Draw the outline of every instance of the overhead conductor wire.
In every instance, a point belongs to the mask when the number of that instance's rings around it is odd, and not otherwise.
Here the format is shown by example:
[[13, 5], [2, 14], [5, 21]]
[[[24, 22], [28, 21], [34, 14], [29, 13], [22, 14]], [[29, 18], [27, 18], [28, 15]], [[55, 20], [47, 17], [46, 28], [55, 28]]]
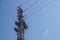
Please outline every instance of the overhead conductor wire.
[[54, 1], [52, 0], [48, 2], [48, 3], [41, 7], [39, 7], [39, 9], [33, 12], [31, 12], [33, 13], [29, 15], [24, 19], [28, 19], [28, 17], [33, 16], [31, 15], [37, 14], [38, 10], [39, 11], [48, 5], [52, 2]]
[[[41, 4], [39, 4], [40, 6], [36, 7], [36, 11], [37, 9], [38, 8], [44, 4], [49, 1], [45, 1]], [[34, 6], [37, 2], [35, 4], [30, 7]], [[29, 15], [24, 16], [27, 17]], [[35, 10], [34, 8], [33, 12]], [[25, 17], [25, 19], [26, 19], [26, 18]]]
[[[33, 6], [38, 2], [40, 2], [38, 1], [40, 0], [36, 1], [27, 8], [26, 9], [24, 12], [26, 12], [29, 8]], [[40, 5], [44, 4], [48, 1], [44, 1], [42, 4], [38, 4]], [[37, 6], [36, 9], [38, 8]], [[26, 14], [25, 17], [27, 16]], [[39, 5], [39, 7], [40, 7], [40, 6]]]
[[40, 1], [38, 0], [35, 1], [35, 2], [28, 7], [27, 7], [25, 11], [24, 9], [24, 13], [26, 11], [31, 7], [38, 2]]

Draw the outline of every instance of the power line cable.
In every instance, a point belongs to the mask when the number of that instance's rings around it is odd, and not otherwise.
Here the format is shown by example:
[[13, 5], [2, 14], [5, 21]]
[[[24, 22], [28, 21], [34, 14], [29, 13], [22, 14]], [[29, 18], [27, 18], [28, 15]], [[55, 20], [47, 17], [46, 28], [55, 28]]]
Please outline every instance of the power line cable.
[[21, 6], [24, 6], [29, 2], [31, 1], [32, 0], [28, 1], [23, 5]]
[[[27, 7], [25, 11], [24, 9], [24, 13], [26, 11], [31, 7], [35, 5], [36, 3], [40, 1], [41, 0], [38, 0], [36, 1], [28, 7]], [[22, 6], [21, 4], [20, 6]]]
[[31, 14], [32, 15], [26, 16], [28, 17], [24, 19], [29, 19], [27, 18], [33, 15], [37, 13], [36, 12], [40, 11], [42, 9], [48, 5], [52, 2], [54, 1], [52, 0], [46, 4], [42, 7], [41, 8], [39, 7], [40, 8]]
[[[30, 7], [34, 6], [37, 2], [27, 8], [26, 9], [24, 12], [26, 12]], [[42, 4], [38, 4], [40, 5], [44, 4], [46, 2], [45, 0]], [[38, 0], [38, 2], [39, 2], [39, 1]]]
[[[21, 3], [20, 6], [25, 6], [28, 2], [32, 1], [31, 0], [27, 2], [23, 5]], [[35, 2], [36, 2], [36, 1], [35, 0]], [[23, 1], [23, 3], [24, 3], [24, 2]]]
[[[45, 3], [45, 1], [33, 10], [37, 9], [36, 10], [38, 9], [36, 8], [38, 8], [47, 2], [49, 1], [46, 1]], [[25, 17], [27, 16], [26, 14]]]
[[[39, 4], [40, 6], [36, 7], [34, 10], [38, 8], [43, 4], [44, 4], [48, 1], [47, 0], [45, 1], [41, 4]], [[27, 16], [26, 14], [25, 17]]]
[[[36, 1], [30, 6], [27, 8], [31, 7], [36, 4], [36, 3], [40, 0]], [[44, 1], [41, 5], [46, 3], [46, 1]], [[36, 10], [38, 8], [37, 6]], [[27, 16], [26, 14], [25, 16]]]
[[26, 10], [24, 10], [24, 12], [28, 10], [27, 9], [28, 9], [38, 2], [40, 1], [38, 0], [36, 1], [28, 7], [27, 6]]

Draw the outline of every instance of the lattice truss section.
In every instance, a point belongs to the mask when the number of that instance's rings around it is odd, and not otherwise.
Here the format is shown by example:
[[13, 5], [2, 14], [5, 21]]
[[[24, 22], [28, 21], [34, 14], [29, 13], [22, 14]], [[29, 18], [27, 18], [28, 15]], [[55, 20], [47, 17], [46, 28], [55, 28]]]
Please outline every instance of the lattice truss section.
[[22, 8], [18, 6], [18, 10], [17, 8], [18, 14], [17, 12], [18, 16], [17, 15], [18, 19], [17, 20], [19, 21], [15, 21], [15, 25], [18, 26], [13, 29], [16, 31], [17, 35], [17, 40], [24, 40], [24, 33], [25, 31], [28, 27], [25, 21], [24, 20], [23, 12]]

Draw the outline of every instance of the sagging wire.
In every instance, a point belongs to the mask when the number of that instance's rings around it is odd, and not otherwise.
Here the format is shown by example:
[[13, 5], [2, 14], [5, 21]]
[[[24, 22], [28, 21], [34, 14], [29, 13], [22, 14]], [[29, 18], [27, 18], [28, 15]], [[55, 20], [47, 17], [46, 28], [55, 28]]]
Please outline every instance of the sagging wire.
[[[35, 10], [36, 9], [37, 11], [37, 7], [38, 8], [47, 2], [49, 1], [44, 1], [44, 2], [34, 9]], [[28, 15], [25, 15], [26, 18]]]
[[[42, 4], [38, 4], [40, 5], [44, 4], [48, 1], [44, 1]], [[36, 6], [36, 9], [40, 7], [39, 5], [37, 8]], [[23, 15], [26, 17], [28, 15]], [[32, 4], [31, 8], [33, 6]], [[36, 1], [36, 3], [37, 3], [37, 2]], [[34, 8], [34, 10], [35, 10], [35, 9]]]
[[[49, 0], [47, 0], [37, 6], [33, 11], [41, 6], [47, 2]], [[34, 5], [33, 7], [35, 7]], [[26, 14], [25, 16], [27, 16]], [[31, 7], [32, 7], [32, 6], [31, 5]], [[26, 10], [26, 12], [27, 12], [27, 11]], [[24, 11], [24, 13], [25, 13], [25, 12]]]
[[24, 19], [28, 19], [28, 17], [30, 17], [34, 15], [35, 13], [36, 15], [38, 11], [39, 11], [48, 5], [55, 0], [52, 0], [50, 1], [42, 7], [39, 7], [39, 9], [33, 12], [31, 12], [33, 13], [29, 15]]
[[28, 1], [23, 5], [21, 6], [24, 6], [29, 2], [31, 1], [32, 0]]
[[[24, 12], [27, 11], [30, 7], [34, 6], [38, 1], [39, 3], [39, 0], [36, 0], [35, 2], [30, 5], [30, 6], [25, 9], [27, 10], [23, 10]], [[19, 5], [22, 6], [22, 4]], [[44, 1], [44, 3], [45, 3], [45, 2]], [[43, 4], [43, 3], [42, 2], [42, 4]]]
[[38, 0], [35, 1], [35, 2], [28, 7], [27, 7], [25, 11], [24, 9], [24, 12], [27, 11], [27, 10], [38, 2], [40, 1]]

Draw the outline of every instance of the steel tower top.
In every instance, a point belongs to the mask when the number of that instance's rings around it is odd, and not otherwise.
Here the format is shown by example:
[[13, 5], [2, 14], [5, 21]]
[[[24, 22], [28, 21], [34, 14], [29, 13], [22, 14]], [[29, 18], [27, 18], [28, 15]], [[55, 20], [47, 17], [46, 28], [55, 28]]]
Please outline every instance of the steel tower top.
[[19, 12], [17, 14], [19, 15], [17, 17], [19, 18], [17, 19], [18, 21], [15, 21], [15, 25], [18, 26], [13, 29], [16, 31], [17, 35], [17, 40], [24, 40], [24, 33], [25, 31], [28, 27], [26, 23], [23, 18], [24, 17], [22, 8], [18, 6], [17, 12]]

